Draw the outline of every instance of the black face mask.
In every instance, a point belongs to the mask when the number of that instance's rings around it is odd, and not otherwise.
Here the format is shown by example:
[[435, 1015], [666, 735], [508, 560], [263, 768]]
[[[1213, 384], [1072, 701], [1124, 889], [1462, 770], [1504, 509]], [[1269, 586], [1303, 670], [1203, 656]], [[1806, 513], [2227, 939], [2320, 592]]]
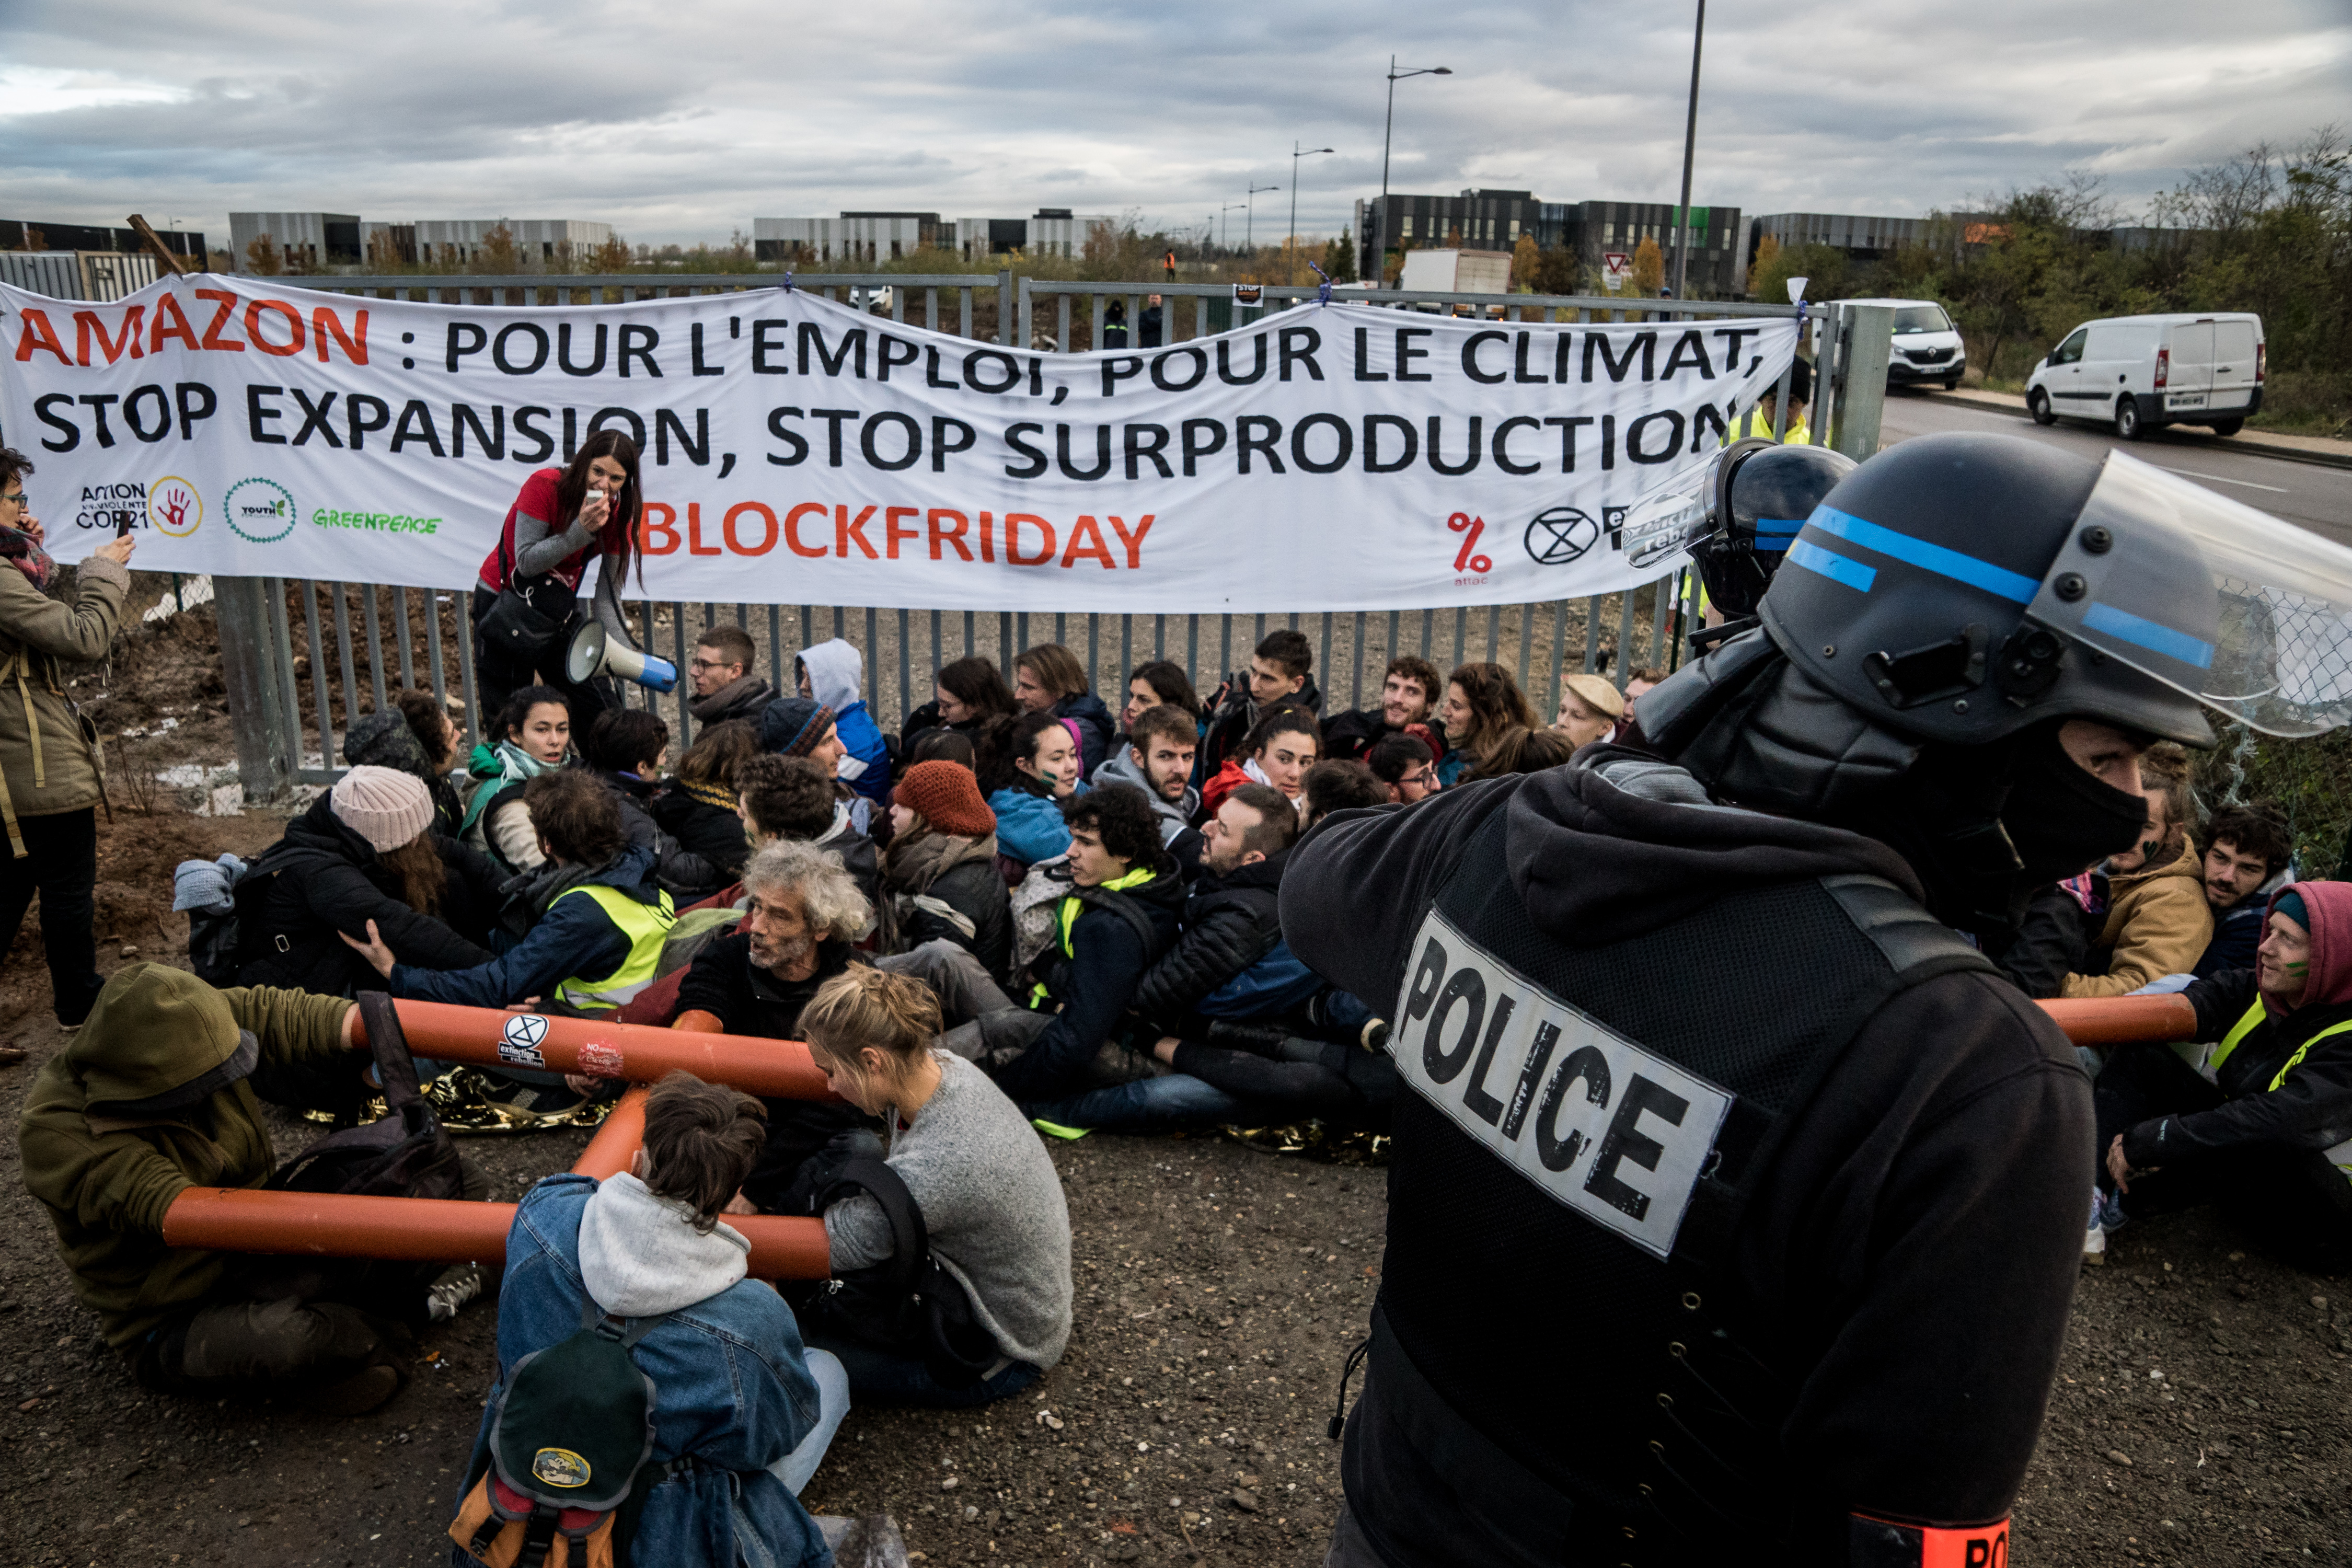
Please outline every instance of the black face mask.
[[2054, 722], [2027, 735], [2020, 748], [2011, 791], [2000, 816], [2023, 866], [2020, 879], [2035, 887], [2076, 875], [2137, 843], [2147, 816], [2145, 799], [2106, 785], [2064, 752]]

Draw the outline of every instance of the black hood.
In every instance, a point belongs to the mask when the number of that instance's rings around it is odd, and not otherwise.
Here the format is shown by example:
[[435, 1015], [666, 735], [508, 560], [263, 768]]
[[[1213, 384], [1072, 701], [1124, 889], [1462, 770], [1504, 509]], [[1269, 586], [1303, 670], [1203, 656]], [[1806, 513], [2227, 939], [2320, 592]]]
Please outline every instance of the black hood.
[[1867, 874], [1892, 882], [1916, 900], [1924, 898], [1919, 881], [1903, 857], [1878, 842], [1842, 829], [1712, 804], [1687, 772], [1626, 748], [1607, 744], [1586, 752], [1576, 764], [1528, 774], [1506, 805], [1507, 858], [1516, 887], [1534, 920], [1551, 938], [1571, 945], [1596, 945], [1655, 930], [1732, 892], [1832, 875]]

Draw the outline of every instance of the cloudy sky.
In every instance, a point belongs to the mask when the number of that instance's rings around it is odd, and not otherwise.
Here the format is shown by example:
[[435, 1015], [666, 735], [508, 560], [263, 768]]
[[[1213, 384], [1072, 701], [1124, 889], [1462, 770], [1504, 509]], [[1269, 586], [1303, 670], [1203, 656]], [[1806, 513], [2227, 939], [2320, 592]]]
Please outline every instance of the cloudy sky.
[[[880, 207], [1011, 217], [1046, 205], [1197, 226], [1255, 184], [1290, 185], [1293, 141], [1338, 150], [1301, 165], [1300, 229], [1329, 234], [1379, 185], [1388, 58], [1454, 71], [1398, 85], [1391, 187], [1411, 193], [1528, 187], [1547, 200], [1675, 198], [1690, 57], [1689, 5], [1652, 4], [1152, 3], [759, 5], [729, 0], [0, 0], [0, 218], [115, 224], [132, 210], [226, 240], [230, 209], [339, 210], [372, 218], [568, 217], [610, 221], [635, 241], [721, 241], [752, 219]], [[2352, 8], [2340, 0], [1718, 0], [1709, 16], [1694, 199], [1756, 213], [1806, 210], [1911, 216], [1979, 194], [2094, 170], [2128, 208], [2194, 165], [2352, 115]], [[1286, 226], [1288, 189], [1256, 196], [1259, 238]]]

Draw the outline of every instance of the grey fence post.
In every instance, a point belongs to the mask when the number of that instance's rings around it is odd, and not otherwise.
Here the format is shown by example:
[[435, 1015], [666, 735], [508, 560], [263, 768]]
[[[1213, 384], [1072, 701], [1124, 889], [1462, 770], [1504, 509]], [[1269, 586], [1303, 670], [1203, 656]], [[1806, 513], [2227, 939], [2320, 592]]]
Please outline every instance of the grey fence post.
[[240, 780], [248, 802], [266, 802], [281, 796], [290, 782], [293, 747], [284, 734], [285, 697], [281, 689], [263, 581], [249, 577], [215, 576], [215, 584], [227, 702], [236, 742]]
[[1858, 461], [1865, 460], [1878, 450], [1894, 325], [1894, 307], [1846, 303], [1840, 313], [1837, 391], [1832, 442], [1836, 450]]

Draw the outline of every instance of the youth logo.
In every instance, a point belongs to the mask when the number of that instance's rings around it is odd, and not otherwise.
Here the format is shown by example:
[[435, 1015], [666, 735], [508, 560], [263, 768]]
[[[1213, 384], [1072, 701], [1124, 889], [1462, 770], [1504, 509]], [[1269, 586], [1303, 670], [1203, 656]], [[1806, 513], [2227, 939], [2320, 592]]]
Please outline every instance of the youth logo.
[[229, 526], [240, 538], [254, 543], [272, 543], [288, 536], [296, 525], [297, 514], [291, 492], [271, 479], [250, 478], [235, 482], [225, 494], [223, 505]]
[[203, 517], [203, 502], [194, 485], [177, 476], [168, 476], [155, 481], [147, 491], [147, 512], [151, 527], [170, 537], [184, 538], [196, 532]]

